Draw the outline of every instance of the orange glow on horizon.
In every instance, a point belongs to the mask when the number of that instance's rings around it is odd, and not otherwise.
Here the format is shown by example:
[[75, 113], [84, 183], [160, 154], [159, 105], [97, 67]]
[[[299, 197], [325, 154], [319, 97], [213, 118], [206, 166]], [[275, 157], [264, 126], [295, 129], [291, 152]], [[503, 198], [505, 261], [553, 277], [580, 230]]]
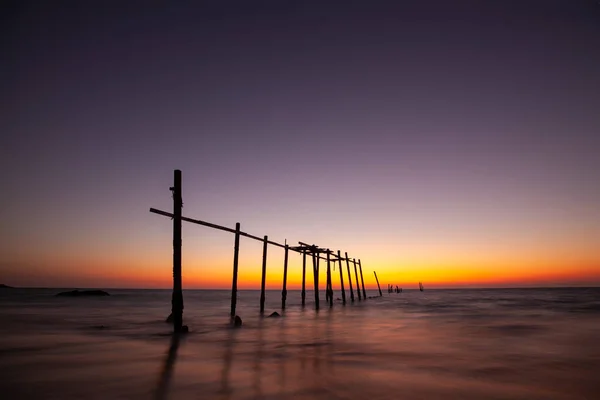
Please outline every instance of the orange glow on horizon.
[[[428, 288], [555, 286], [600, 286], [600, 261], [591, 257], [551, 262], [542, 258], [524, 257], [522, 261], [510, 260], [506, 257], [487, 261], [480, 257], [470, 259], [454, 257], [452, 262], [439, 263], [432, 258], [428, 260], [418, 260], [414, 257], [400, 260], [386, 260], [383, 256], [386, 252], [378, 251], [362, 261], [365, 286], [372, 290], [377, 288], [372, 270], [377, 272], [382, 289], [386, 289], [388, 283], [405, 288], [416, 288], [420, 280]], [[166, 245], [164, 250], [143, 254], [131, 254], [126, 263], [121, 255], [108, 253], [92, 257], [76, 254], [46, 257], [46, 265], [35, 263], [33, 259], [11, 265], [3, 272], [13, 280], [5, 282], [14, 286], [124, 288], [172, 288], [172, 256]], [[196, 253], [191, 251], [185, 255], [182, 269], [184, 289], [231, 289], [232, 263], [231, 244], [221, 252], [212, 250]], [[238, 289], [260, 289], [262, 250], [260, 246], [246, 246], [239, 259]], [[267, 290], [281, 290], [283, 275], [283, 251], [276, 249], [268, 253], [266, 286]], [[288, 290], [297, 290], [301, 288], [302, 276], [302, 258], [295, 254], [290, 254], [288, 270]], [[306, 274], [306, 290], [313, 288], [312, 263], [307, 259]], [[326, 261], [320, 261], [320, 287], [324, 289], [326, 278]], [[332, 273], [334, 288], [339, 288], [339, 264], [335, 263], [335, 269]], [[344, 262], [343, 269], [345, 285], [348, 289], [347, 269]], [[353, 266], [351, 262], [352, 282], [356, 286]]]
[[[380, 284], [384, 290], [388, 283], [406, 288], [416, 288], [420, 280], [428, 288], [496, 287], [551, 286], [566, 286], [570, 285], [581, 286], [596, 286], [600, 284], [600, 267], [582, 267], [569, 270], [559, 269], [542, 270], [530, 269], [523, 269], [516, 271], [512, 269], [505, 269], [506, 273], [496, 269], [451, 268], [447, 267], [407, 269], [401, 272], [393, 272], [383, 268], [363, 268], [364, 285], [371, 290], [377, 288], [372, 269], [377, 270]], [[142, 269], [133, 273], [124, 269], [115, 268], [108, 271], [104, 270], [102, 274], [85, 274], [83, 281], [102, 282], [104, 287], [155, 288], [172, 288], [172, 268], [150, 269]], [[211, 269], [210, 274], [200, 268], [183, 268], [183, 288], [194, 289], [230, 289], [232, 282], [231, 265], [224, 268]], [[260, 265], [254, 272], [240, 270], [238, 274], [238, 290], [260, 289], [261, 279]], [[270, 271], [267, 266], [266, 290], [281, 290], [283, 274], [279, 269]], [[302, 276], [301, 267], [288, 271], [287, 289], [292, 290], [301, 289]], [[307, 266], [306, 277], [306, 289], [311, 290], [313, 286], [312, 266]], [[322, 289], [326, 285], [326, 267], [320, 267], [319, 285]], [[339, 270], [332, 271], [333, 288], [339, 288]], [[348, 279], [345, 265], [343, 270], [345, 286], [348, 290]], [[351, 266], [353, 287], [356, 287], [353, 267]]]

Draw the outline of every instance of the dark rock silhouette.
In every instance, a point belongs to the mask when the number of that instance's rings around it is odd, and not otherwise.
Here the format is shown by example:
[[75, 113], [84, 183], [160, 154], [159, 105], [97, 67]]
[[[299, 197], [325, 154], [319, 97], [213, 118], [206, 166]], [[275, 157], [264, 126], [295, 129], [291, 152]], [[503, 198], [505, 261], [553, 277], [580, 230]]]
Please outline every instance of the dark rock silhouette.
[[233, 321], [234, 328], [235, 327], [241, 327], [242, 325], [242, 319], [238, 316], [236, 315]]
[[12, 289], [13, 287], [3, 284], [0, 284], [0, 289], [6, 288], [8, 289]]
[[268, 318], [275, 317], [273, 318], [281, 317], [281, 316], [278, 312], [275, 312], [271, 313], [268, 317]]
[[107, 292], [100, 290], [75, 290], [71, 291], [63, 292], [56, 294], [56, 296], [67, 297], [77, 297], [98, 296], [107, 296], [111, 295]]

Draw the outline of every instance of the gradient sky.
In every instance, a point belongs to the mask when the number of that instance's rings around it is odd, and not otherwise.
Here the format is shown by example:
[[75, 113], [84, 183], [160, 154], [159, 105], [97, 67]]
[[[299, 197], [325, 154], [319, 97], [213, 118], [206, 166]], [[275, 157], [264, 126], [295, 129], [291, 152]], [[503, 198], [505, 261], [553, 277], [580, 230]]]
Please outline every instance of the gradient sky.
[[[324, 1], [223, 1], [200, 2], [20, 2], [2, 6], [1, 150], [0, 283], [23, 286], [104, 287], [168, 287], [171, 283], [171, 220], [148, 212], [149, 207], [173, 210], [169, 190], [174, 168], [183, 170], [184, 215], [232, 227], [239, 221], [244, 231], [282, 242], [306, 241], [362, 259], [367, 286], [375, 285], [371, 270], [377, 270], [381, 282], [414, 288], [420, 280], [430, 287], [574, 285], [600, 285], [600, 5], [595, 1]], [[183, 225], [184, 287], [229, 287], [231, 277], [233, 235], [193, 225]], [[240, 287], [257, 288], [260, 280], [261, 243], [241, 239]], [[284, 251], [274, 248], [269, 254], [268, 289], [279, 289]], [[290, 277], [292, 289], [300, 283], [300, 256], [292, 255]]]

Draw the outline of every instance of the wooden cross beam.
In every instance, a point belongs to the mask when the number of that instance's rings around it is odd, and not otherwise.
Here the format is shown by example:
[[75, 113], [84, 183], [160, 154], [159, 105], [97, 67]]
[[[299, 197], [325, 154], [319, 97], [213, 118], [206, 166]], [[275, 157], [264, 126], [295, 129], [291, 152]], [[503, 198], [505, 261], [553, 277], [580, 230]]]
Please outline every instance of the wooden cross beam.
[[[239, 233], [234, 229], [223, 226], [200, 220], [187, 217], [181, 216], [181, 221], [183, 221], [231, 233], [246, 237], [257, 241], [264, 242], [264, 238], [240, 231]], [[299, 242], [301, 246], [289, 247], [287, 248], [298, 253], [306, 252], [309, 254], [326, 254], [329, 250], [321, 248], [314, 245], [309, 245], [303, 242]], [[153, 208], [150, 208], [150, 212], [167, 217], [174, 218], [174, 214], [169, 212], [164, 211]], [[266, 243], [272, 245], [285, 249], [286, 245], [275, 242], [271, 240], [267, 240]], [[326, 260], [326, 257], [317, 256], [319, 259]]]

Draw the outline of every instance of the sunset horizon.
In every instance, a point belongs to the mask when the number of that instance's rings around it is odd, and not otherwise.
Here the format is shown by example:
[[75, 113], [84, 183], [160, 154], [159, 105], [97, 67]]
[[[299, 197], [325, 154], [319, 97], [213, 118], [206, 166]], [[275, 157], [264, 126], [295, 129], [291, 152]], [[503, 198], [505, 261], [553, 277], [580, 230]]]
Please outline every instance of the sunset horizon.
[[600, 391], [600, 134], [600, 0], [272, 0], [82, 1], [10, 0], [2, 3], [0, 157], [1, 202], [0, 213], [0, 392], [6, 399], [108, 399], [333, 400], [430, 399], [579, 400], [597, 398]]

